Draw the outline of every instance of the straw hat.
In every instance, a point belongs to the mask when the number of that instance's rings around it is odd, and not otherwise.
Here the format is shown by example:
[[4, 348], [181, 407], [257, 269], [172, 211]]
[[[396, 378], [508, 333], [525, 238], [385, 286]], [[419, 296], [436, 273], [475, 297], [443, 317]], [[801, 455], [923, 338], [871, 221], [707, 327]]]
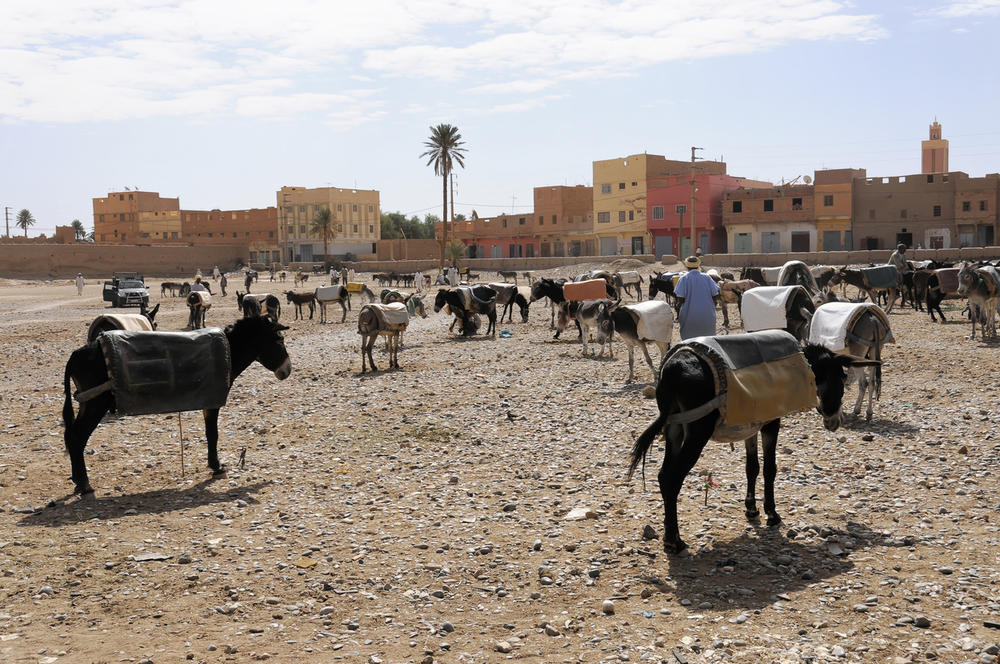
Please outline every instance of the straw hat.
[[696, 256], [690, 256], [684, 260], [684, 266], [690, 269], [695, 269], [700, 268], [701, 264], [701, 259]]

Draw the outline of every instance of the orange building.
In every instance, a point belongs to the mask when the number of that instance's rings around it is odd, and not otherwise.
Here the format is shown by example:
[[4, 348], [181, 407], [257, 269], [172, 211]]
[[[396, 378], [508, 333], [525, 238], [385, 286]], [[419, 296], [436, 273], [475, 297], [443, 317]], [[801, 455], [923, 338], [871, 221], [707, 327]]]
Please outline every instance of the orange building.
[[197, 211], [193, 210], [181, 210], [181, 215], [184, 239], [193, 245], [230, 244], [247, 244], [249, 252], [248, 260], [252, 263], [267, 263], [280, 261], [278, 238], [278, 212], [276, 206], [262, 209]]
[[946, 173], [949, 169], [949, 143], [946, 139], [942, 139], [942, 127], [936, 120], [929, 126], [929, 139], [921, 142], [921, 154], [922, 174]]
[[95, 242], [102, 243], [135, 244], [171, 242], [183, 242], [180, 224], [179, 198], [161, 198], [158, 192], [126, 191], [122, 192], [110, 192], [106, 197], [93, 199], [93, 207]]

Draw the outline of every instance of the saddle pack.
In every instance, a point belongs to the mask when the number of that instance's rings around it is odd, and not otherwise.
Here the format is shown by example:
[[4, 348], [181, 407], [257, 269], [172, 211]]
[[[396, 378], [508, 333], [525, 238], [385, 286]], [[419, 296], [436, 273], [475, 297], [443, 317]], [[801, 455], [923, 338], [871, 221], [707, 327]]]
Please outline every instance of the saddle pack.
[[219, 408], [225, 404], [230, 386], [230, 350], [228, 341], [221, 328], [206, 328], [189, 332], [141, 332], [116, 330], [103, 333], [98, 338], [105, 361], [118, 412], [125, 415], [136, 415]]

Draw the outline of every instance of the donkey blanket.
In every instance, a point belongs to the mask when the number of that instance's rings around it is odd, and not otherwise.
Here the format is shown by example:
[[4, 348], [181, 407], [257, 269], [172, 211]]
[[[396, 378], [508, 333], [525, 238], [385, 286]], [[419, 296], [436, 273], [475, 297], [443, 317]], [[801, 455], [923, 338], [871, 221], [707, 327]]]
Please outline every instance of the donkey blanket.
[[567, 282], [563, 287], [563, 292], [564, 296], [567, 301], [579, 301], [595, 299], [603, 299], [607, 297], [607, 282], [603, 279], [591, 279], [586, 281], [574, 282]]
[[797, 289], [802, 289], [802, 286], [762, 286], [747, 290], [742, 297], [742, 316], [744, 328], [747, 332], [754, 332], [762, 330], [783, 329], [787, 326], [787, 303]]
[[347, 282], [346, 286], [349, 293], [361, 293], [364, 285], [363, 282]]
[[864, 282], [868, 288], [875, 289], [880, 289], [897, 288], [899, 284], [899, 274], [895, 265], [880, 265], [880, 266], [860, 268]]
[[383, 304], [374, 303], [365, 306], [374, 310], [384, 327], [389, 330], [401, 330], [405, 329], [409, 321], [409, 315], [406, 305], [401, 302], [393, 302], [395, 303]]
[[497, 292], [496, 304], [501, 305], [505, 305], [513, 300], [514, 296], [518, 293], [518, 286], [512, 283], [500, 282], [493, 282], [488, 284], [488, 287]]
[[318, 301], [327, 302], [341, 300], [344, 296], [344, 287], [340, 285], [336, 285], [332, 286], [323, 286], [315, 288], [315, 299]]
[[665, 343], [669, 344], [672, 336], [673, 314], [672, 310], [668, 304], [662, 301], [650, 300], [634, 304], [623, 305], [624, 308], [636, 313], [638, 317], [637, 330], [637, 335], [640, 340], [645, 340]]
[[89, 343], [95, 340], [97, 335], [96, 330], [100, 327], [104, 327], [106, 323], [111, 323], [116, 329], [127, 331], [153, 331], [152, 325], [144, 314], [104, 314], [95, 318], [89, 327], [87, 337]]
[[708, 409], [700, 414], [690, 411], [695, 420], [718, 407], [720, 415], [711, 439], [724, 442], [742, 441], [757, 431], [762, 424], [794, 412], [811, 409], [817, 405], [817, 392], [813, 373], [801, 352], [798, 340], [783, 330], [770, 330], [754, 333], [691, 338], [673, 347], [667, 355], [668, 359], [677, 353], [689, 352], [704, 360], [711, 369], [715, 383], [715, 398], [697, 410]]
[[207, 292], [203, 291], [192, 291], [189, 296], [197, 296], [200, 300], [202, 307], [206, 309], [210, 308], [212, 303], [212, 299], [211, 295]]
[[623, 285], [628, 284], [633, 284], [640, 283], [641, 281], [639, 273], [636, 271], [624, 271], [617, 273], [621, 280]]
[[221, 328], [206, 328], [190, 332], [155, 332], [111, 331], [101, 334], [98, 338], [107, 367], [118, 413], [125, 415], [137, 415], [220, 408], [225, 404], [230, 386], [230, 353], [228, 341]]
[[817, 308], [811, 322], [808, 339], [809, 343], [819, 344], [835, 352], [842, 352], [846, 350], [848, 332], [854, 323], [865, 311], [869, 311], [879, 318], [889, 332], [883, 343], [894, 342], [888, 317], [880, 307], [872, 303], [830, 302]]
[[942, 268], [935, 271], [939, 281], [939, 286], [942, 293], [957, 293], [959, 285], [958, 275], [961, 268]]
[[781, 267], [766, 267], [760, 268], [765, 281], [765, 285], [778, 285], [780, 276], [783, 266]]

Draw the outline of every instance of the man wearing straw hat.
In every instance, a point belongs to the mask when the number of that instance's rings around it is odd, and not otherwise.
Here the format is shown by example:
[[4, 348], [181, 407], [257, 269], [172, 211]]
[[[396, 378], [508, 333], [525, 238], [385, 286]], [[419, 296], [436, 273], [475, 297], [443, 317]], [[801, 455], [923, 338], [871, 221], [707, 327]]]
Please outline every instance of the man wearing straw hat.
[[688, 272], [680, 277], [675, 286], [674, 293], [678, 300], [680, 308], [678, 318], [681, 340], [699, 336], [713, 336], [716, 331], [716, 305], [720, 296], [719, 288], [713, 279], [700, 271], [701, 261], [697, 256], [690, 256], [683, 262]]

